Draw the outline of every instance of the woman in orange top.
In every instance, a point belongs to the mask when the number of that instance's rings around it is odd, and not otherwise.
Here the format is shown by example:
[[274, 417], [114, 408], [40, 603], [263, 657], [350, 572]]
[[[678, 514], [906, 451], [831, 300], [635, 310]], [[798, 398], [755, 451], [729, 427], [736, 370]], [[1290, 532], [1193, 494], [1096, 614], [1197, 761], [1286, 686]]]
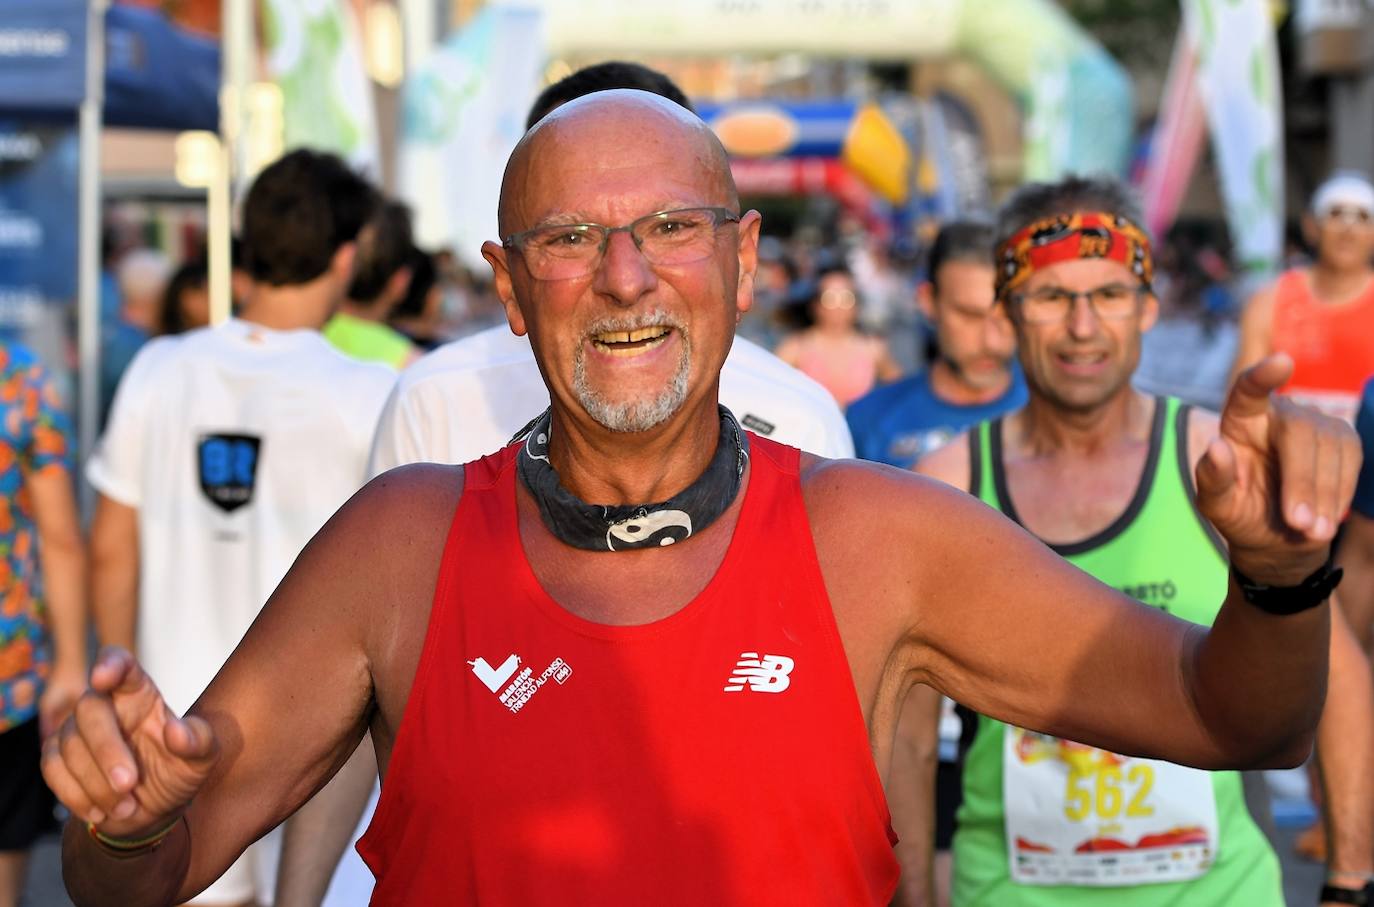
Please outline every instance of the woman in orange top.
[[1272, 352], [1287, 352], [1296, 365], [1284, 393], [1352, 422], [1363, 385], [1374, 372], [1374, 222], [1374, 185], [1358, 174], [1340, 173], [1326, 181], [1314, 194], [1312, 209], [1304, 218], [1304, 230], [1316, 249], [1316, 259], [1310, 267], [1291, 269], [1250, 301], [1242, 317], [1239, 353], [1233, 375]]

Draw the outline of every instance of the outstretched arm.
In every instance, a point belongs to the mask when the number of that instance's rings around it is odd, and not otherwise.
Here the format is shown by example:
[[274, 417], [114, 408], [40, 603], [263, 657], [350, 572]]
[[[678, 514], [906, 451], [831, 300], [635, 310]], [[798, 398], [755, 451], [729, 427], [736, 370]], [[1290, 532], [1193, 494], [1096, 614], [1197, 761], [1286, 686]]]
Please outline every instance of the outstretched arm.
[[[184, 720], [176, 718], [131, 656], [116, 649], [103, 654], [92, 673], [92, 688], [45, 751], [44, 776], [74, 815], [64, 839], [64, 875], [77, 905], [150, 905], [186, 901], [215, 879], [253, 841], [287, 817], [326, 783], [358, 745], [380, 700], [388, 727], [398, 724], [418, 654], [413, 637], [422, 639], [445, 532], [462, 486], [455, 469], [425, 466], [398, 470], [371, 483], [340, 510], [305, 549], [235, 651]], [[132, 858], [113, 857], [87, 833], [83, 819], [95, 822], [101, 834], [135, 841], [175, 823], [160, 847]]]
[[1374, 763], [1374, 688], [1369, 665], [1338, 607], [1332, 613], [1329, 691], [1318, 730], [1316, 751], [1323, 789], [1324, 818], [1327, 824], [1329, 845], [1328, 868], [1333, 884], [1362, 889], [1367, 874], [1374, 870], [1374, 778], [1369, 769]]
[[[1234, 581], [1211, 632], [1143, 607], [1081, 573], [990, 511], [953, 491], [930, 488], [928, 495], [937, 501], [913, 550], [923, 551], [913, 663], [917, 676], [976, 710], [1018, 725], [1111, 749], [1209, 768], [1293, 764], [1305, 758], [1323, 702], [1330, 637], [1328, 608], [1323, 604], [1289, 616], [1270, 615], [1245, 600]], [[1360, 457], [1352, 433], [1339, 423], [1269, 396], [1286, 379], [1291, 363], [1274, 357], [1244, 374], [1221, 417], [1221, 437], [1209, 447], [1198, 470], [1199, 506], [1228, 542], [1234, 567], [1254, 580], [1274, 586], [1294, 586], [1324, 563], [1337, 518], [1350, 498]]]

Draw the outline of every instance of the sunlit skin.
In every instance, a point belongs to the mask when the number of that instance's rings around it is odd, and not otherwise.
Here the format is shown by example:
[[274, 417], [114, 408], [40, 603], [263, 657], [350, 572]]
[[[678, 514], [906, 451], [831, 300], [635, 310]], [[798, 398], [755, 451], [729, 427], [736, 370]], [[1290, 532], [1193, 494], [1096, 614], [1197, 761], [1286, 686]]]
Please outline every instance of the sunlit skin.
[[[1139, 297], [1136, 316], [1123, 319], [1105, 319], [1098, 316], [1084, 298], [1077, 299], [1065, 320], [1047, 324], [1019, 324], [1026, 339], [1018, 353], [1027, 383], [1040, 396], [1069, 412], [1092, 413], [1110, 402], [1118, 389], [1128, 382], [1139, 362], [1141, 336], [1158, 318], [1158, 301], [1148, 292]], [[1114, 283], [1135, 288], [1140, 282], [1125, 265], [1106, 259], [1080, 259], [1056, 263], [1036, 271], [1016, 292], [1028, 295], [1051, 287], [1081, 293]], [[1022, 322], [1014, 299], [1008, 303], [1012, 316]]]
[[930, 379], [935, 393], [945, 401], [961, 405], [975, 405], [993, 400], [1005, 393], [1012, 381], [1011, 363], [1015, 353], [1015, 335], [1005, 307], [995, 301], [993, 266], [955, 259], [941, 264], [935, 281], [922, 283], [917, 290], [918, 305], [936, 331], [940, 355], [930, 367]]
[[[609, 401], [632, 401], [660, 393], [676, 375], [685, 339], [674, 329], [661, 343], [634, 355], [607, 354], [588, 335], [589, 326], [607, 319], [636, 319], [642, 312], [659, 310], [687, 327], [689, 378], [682, 419], [643, 434], [646, 453], [673, 438], [696, 437], [691, 457], [680, 458], [681, 469], [655, 469], [632, 487], [612, 487], [599, 476], [569, 476], [569, 488], [588, 501], [661, 500], [682, 489], [709, 461], [718, 429], [716, 406], [720, 370], [731, 345], [736, 322], [750, 308], [759, 228], [759, 214], [749, 211], [738, 224], [721, 225], [716, 234], [719, 255], [674, 267], [650, 265], [627, 233], [612, 234], [599, 268], [582, 278], [536, 281], [515, 252], [489, 241], [483, 247], [513, 332], [528, 335], [552, 397], [555, 436], [570, 441], [551, 448], [552, 464], [565, 476], [569, 460], [596, 446], [601, 429], [578, 402], [574, 387], [575, 360], [580, 349], [588, 384]], [[562, 107], [517, 148], [507, 172], [499, 225], [502, 237], [547, 224], [590, 222], [619, 227], [654, 211], [717, 205], [739, 212], [738, 198], [718, 147], [704, 128], [684, 144], [678, 119], [659, 111], [611, 116], [592, 136], [585, 118], [570, 120]], [[552, 148], [579, 148], [578, 154], [546, 153]]]

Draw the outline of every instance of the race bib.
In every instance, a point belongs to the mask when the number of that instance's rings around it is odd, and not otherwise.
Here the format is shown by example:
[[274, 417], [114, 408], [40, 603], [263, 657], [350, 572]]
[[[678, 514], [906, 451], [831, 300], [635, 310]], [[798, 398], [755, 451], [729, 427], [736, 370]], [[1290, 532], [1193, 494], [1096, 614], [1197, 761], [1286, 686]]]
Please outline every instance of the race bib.
[[1100, 749], [1008, 726], [1004, 736], [1004, 800], [1011, 880], [1028, 885], [1122, 886], [1192, 880], [1207, 873], [1218, 853], [1218, 819], [1210, 773], [1157, 760], [1116, 755]]

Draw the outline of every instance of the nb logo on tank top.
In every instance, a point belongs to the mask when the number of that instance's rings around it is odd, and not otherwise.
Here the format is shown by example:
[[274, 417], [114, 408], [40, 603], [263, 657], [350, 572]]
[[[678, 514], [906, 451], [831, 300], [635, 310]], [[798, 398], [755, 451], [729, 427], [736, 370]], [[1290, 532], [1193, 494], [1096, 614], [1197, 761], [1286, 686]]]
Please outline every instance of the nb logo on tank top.
[[766, 654], [761, 657], [758, 652], [743, 652], [724, 688], [724, 692], [739, 692], [748, 689], [754, 692], [771, 693], [781, 693], [790, 686], [790, 674], [794, 666], [794, 660], [786, 656]]

